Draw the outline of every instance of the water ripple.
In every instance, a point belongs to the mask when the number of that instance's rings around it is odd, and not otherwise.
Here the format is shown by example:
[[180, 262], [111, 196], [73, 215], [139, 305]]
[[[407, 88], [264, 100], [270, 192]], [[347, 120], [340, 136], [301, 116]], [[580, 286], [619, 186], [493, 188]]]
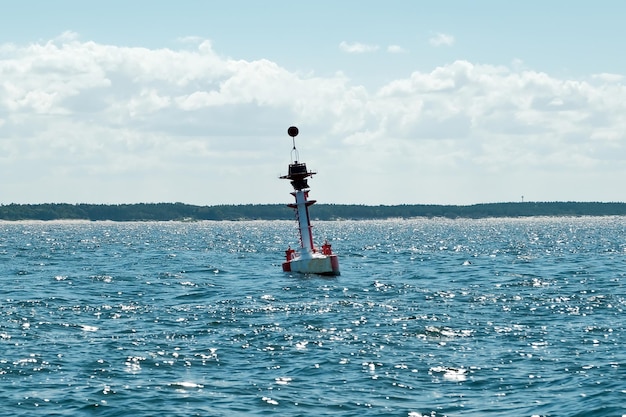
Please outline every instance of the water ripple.
[[623, 316], [626, 307], [624, 217], [597, 218], [461, 220], [437, 219], [317, 222], [315, 232], [320, 239], [328, 238], [341, 257], [342, 275], [333, 279], [285, 274], [279, 270], [285, 246], [297, 244], [292, 222], [115, 223], [111, 222], [0, 222], [0, 270], [3, 284], [0, 290], [0, 373], [2, 410], [11, 416], [96, 414], [108, 416], [195, 415], [380, 415], [429, 416], [490, 415], [504, 416], [561, 415], [626, 415], [626, 391], [621, 383], [626, 362], [626, 333]]

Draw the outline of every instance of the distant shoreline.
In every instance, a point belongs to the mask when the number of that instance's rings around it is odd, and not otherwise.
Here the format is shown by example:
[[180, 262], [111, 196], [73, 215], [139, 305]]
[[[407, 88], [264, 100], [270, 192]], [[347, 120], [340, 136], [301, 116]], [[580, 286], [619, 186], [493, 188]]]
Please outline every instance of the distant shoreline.
[[[16, 204], [0, 205], [0, 220], [10, 221], [29, 220], [148, 221], [252, 220], [294, 220], [293, 210], [282, 204], [252, 204], [201, 206], [178, 203], [94, 204], [45, 203], [47, 204]], [[465, 205], [433, 205], [429, 204], [377, 205], [317, 204], [309, 209], [313, 220], [364, 220], [425, 217], [430, 218], [491, 218], [549, 216], [553, 217], [574, 216], [626, 216], [626, 202], [508, 202]]]

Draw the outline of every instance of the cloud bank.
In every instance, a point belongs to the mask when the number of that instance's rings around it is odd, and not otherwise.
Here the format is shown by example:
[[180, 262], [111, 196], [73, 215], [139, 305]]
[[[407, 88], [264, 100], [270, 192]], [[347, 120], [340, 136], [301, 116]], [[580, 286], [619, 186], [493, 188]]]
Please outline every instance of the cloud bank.
[[[407, 203], [468, 204], [478, 202], [526, 200], [624, 200], [622, 179], [626, 177], [626, 91], [621, 74], [596, 74], [584, 79], [560, 79], [539, 71], [475, 63], [459, 60], [390, 81], [374, 90], [353, 83], [345, 73], [324, 77], [290, 71], [277, 63], [264, 59], [248, 61], [219, 55], [208, 40], [189, 39], [178, 49], [129, 48], [80, 40], [75, 34], [67, 33], [54, 40], [26, 45], [0, 44], [0, 170], [3, 176], [1, 202], [78, 202], [101, 203], [179, 201], [195, 204], [270, 203], [289, 201], [289, 185], [276, 180], [290, 161], [291, 144], [285, 129], [294, 123], [301, 128], [297, 142], [302, 158], [321, 173], [310, 182], [317, 200], [328, 203], [394, 204]], [[350, 52], [367, 51], [371, 46], [347, 43], [341, 47]]]

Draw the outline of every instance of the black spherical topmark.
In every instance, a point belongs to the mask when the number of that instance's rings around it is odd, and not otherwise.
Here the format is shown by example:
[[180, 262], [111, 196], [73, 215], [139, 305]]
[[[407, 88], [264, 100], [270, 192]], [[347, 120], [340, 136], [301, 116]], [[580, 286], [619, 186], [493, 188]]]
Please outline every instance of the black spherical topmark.
[[293, 126], [292, 126], [288, 128], [288, 133], [292, 138], [298, 135], [299, 131], [297, 127]]

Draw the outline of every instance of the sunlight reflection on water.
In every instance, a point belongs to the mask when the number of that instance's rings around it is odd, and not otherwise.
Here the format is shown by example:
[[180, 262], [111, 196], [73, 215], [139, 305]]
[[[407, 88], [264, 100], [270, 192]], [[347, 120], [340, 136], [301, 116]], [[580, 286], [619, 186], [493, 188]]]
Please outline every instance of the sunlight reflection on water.
[[259, 415], [270, 414], [450, 416], [455, 415], [561, 415], [566, 406], [571, 415], [624, 415], [625, 392], [620, 383], [626, 356], [626, 336], [624, 326], [625, 217], [451, 220], [434, 219], [316, 222], [316, 237], [329, 240], [340, 257], [341, 277], [329, 278], [283, 274], [280, 269], [285, 246], [297, 244], [292, 222], [115, 223], [111, 222], [0, 222], [1, 315], [0, 400], [10, 416], [30, 416], [36, 410], [47, 414], [74, 415], [98, 410], [106, 415]]

